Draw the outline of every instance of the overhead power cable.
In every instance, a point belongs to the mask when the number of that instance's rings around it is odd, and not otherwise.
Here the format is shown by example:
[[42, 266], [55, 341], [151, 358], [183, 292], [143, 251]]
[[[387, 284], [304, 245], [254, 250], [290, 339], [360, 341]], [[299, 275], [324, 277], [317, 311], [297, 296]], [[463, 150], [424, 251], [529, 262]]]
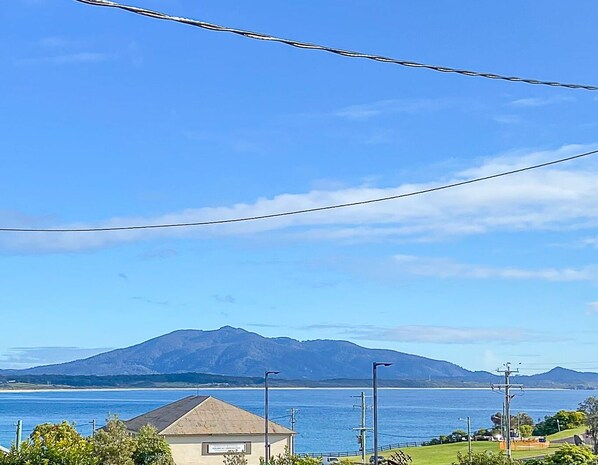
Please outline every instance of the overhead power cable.
[[81, 3], [92, 5], [116, 8], [157, 19], [177, 22], [217, 32], [224, 32], [239, 35], [246, 38], [281, 43], [295, 48], [323, 51], [346, 57], [366, 59], [385, 63], [389, 63], [412, 68], [422, 68], [444, 73], [453, 73], [466, 76], [476, 77], [537, 85], [596, 91], [598, 86], [566, 83], [525, 78], [455, 68], [428, 64], [418, 62], [402, 60], [384, 56], [330, 47], [316, 44], [278, 37], [263, 33], [228, 27], [193, 19], [175, 16], [143, 8], [121, 4], [106, 0], [75, 0]]
[[542, 163], [481, 177], [461, 181], [406, 193], [389, 196], [331, 205], [275, 213], [243, 217], [204, 221], [176, 223], [172, 223], [137, 225], [105, 227], [75, 228], [34, 228], [0, 227], [0, 232], [30, 232], [71, 233], [102, 232], [132, 230], [159, 229], [204, 226], [245, 222], [269, 219], [351, 207], [376, 203], [405, 198], [449, 189], [507, 176], [550, 166], [598, 154], [598, 149], [583, 153]]

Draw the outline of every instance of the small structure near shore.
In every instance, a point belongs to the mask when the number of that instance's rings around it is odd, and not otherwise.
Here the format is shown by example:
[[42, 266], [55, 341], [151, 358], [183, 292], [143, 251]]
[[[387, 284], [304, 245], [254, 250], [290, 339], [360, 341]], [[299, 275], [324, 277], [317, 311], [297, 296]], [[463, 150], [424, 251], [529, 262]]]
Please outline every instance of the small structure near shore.
[[[144, 426], [149, 424], [155, 427], [160, 435], [169, 443], [176, 465], [222, 465], [224, 455], [230, 453], [241, 453], [245, 455], [249, 465], [259, 465], [259, 459], [264, 456], [264, 435], [265, 421], [262, 417], [210, 396], [189, 396], [124, 422], [129, 431], [136, 433]], [[272, 456], [285, 453], [285, 449], [292, 450], [293, 431], [274, 422], [269, 422], [269, 442]]]
[[[550, 442], [544, 438], [529, 438], [527, 439], [512, 439], [511, 444], [512, 451], [513, 450], [521, 451], [526, 450], [537, 450], [546, 449], [550, 447]], [[505, 441], [500, 441], [500, 450], [506, 450], [506, 445]]]

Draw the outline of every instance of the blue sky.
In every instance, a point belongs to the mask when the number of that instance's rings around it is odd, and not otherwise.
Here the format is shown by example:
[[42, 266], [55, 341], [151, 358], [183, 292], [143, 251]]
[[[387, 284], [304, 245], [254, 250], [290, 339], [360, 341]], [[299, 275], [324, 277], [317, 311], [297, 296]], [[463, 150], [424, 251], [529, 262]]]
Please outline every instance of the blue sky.
[[[0, 223], [6, 227], [80, 227], [205, 220], [261, 214], [385, 196], [510, 169], [598, 148], [598, 93], [469, 78], [333, 56], [206, 31], [65, 0], [21, 0], [4, 5], [0, 46], [2, 97], [0, 152]], [[269, 336], [346, 339], [368, 347], [383, 347], [452, 361], [467, 368], [492, 370], [507, 361], [519, 362], [527, 374], [557, 365], [598, 372], [595, 341], [598, 334], [598, 157], [448, 191], [362, 207], [235, 225], [158, 231], [79, 234], [0, 234], [2, 335], [0, 339], [0, 369], [68, 360], [139, 342], [179, 328], [213, 329], [230, 324]], [[593, 49], [598, 12], [593, 1], [579, 1], [575, 8], [553, 1], [478, 3], [330, 1], [321, 2], [138, 0], [134, 4], [216, 23], [404, 59], [527, 77], [597, 85], [598, 68]]]

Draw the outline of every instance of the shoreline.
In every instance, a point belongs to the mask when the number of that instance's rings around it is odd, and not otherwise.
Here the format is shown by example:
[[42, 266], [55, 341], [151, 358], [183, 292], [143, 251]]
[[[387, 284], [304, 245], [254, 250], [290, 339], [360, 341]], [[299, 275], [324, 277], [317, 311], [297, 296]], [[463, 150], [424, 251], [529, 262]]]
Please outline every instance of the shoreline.
[[[145, 388], [139, 387], [130, 388], [126, 387], [121, 388], [117, 387], [113, 388], [58, 388], [4, 389], [0, 388], [0, 394], [9, 393], [15, 393], [18, 394], [27, 393], [68, 392], [112, 392], [143, 391], [204, 391], [208, 390], [215, 391], [251, 391], [256, 390], [260, 391], [264, 389], [263, 387], [217, 387], [199, 386], [197, 387], [149, 387]], [[491, 390], [490, 386], [486, 387], [378, 387], [378, 390], [409, 390], [444, 391], [448, 390], [459, 391], [482, 391]], [[372, 386], [352, 387], [346, 387], [340, 386], [338, 387], [269, 387], [270, 390], [290, 391], [295, 390], [371, 390]], [[592, 391], [589, 389], [546, 388], [534, 388], [523, 389], [527, 391]]]

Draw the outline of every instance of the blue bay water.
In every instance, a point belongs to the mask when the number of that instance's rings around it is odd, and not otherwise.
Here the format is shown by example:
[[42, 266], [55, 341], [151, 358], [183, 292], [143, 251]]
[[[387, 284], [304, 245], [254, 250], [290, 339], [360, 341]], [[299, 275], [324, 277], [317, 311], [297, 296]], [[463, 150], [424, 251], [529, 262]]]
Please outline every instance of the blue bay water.
[[[263, 389], [201, 389], [196, 390], [140, 390], [16, 392], [0, 392], [0, 445], [8, 446], [15, 439], [15, 424], [19, 418], [23, 421], [24, 437], [39, 423], [67, 421], [75, 422], [81, 434], [90, 434], [93, 418], [101, 426], [109, 415], [116, 414], [125, 420], [189, 395], [211, 395], [263, 416]], [[490, 415], [502, 410], [503, 396], [488, 389], [465, 390], [453, 389], [379, 389], [379, 441], [381, 445], [394, 443], [419, 442], [459, 429], [466, 429], [466, 423], [458, 419], [470, 416], [473, 430], [491, 426]], [[371, 389], [270, 389], [270, 418], [288, 427], [291, 407], [297, 409], [295, 430], [299, 433], [296, 440], [296, 452], [357, 451], [356, 429], [360, 421], [359, 397], [361, 390], [371, 396]], [[576, 390], [528, 390], [515, 397], [512, 404], [513, 414], [526, 411], [536, 420], [562, 409], [573, 410], [584, 400], [596, 392]], [[367, 410], [367, 427], [371, 426], [371, 410]], [[371, 448], [371, 437], [367, 445]]]

